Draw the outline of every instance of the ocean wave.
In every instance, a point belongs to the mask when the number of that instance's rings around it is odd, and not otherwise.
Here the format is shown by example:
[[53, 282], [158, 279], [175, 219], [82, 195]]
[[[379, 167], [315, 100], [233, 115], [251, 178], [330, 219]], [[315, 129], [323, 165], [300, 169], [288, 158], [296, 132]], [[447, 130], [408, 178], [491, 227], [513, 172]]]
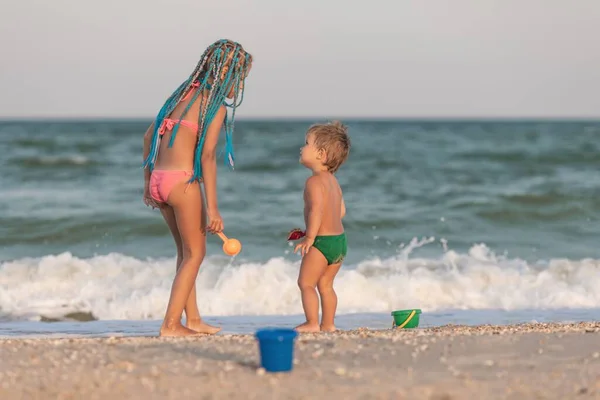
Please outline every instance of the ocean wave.
[[[354, 265], [344, 266], [334, 284], [339, 298], [338, 313], [387, 312], [397, 309], [420, 307], [424, 312], [454, 309], [467, 310], [500, 309], [506, 310], [531, 309], [600, 308], [600, 260], [592, 259], [571, 260], [555, 259], [534, 263], [497, 256], [485, 244], [473, 245], [466, 254], [447, 249], [439, 258], [411, 258], [410, 253], [414, 248], [427, 243], [413, 241], [397, 256], [385, 259], [375, 258], [366, 259]], [[161, 319], [164, 314], [174, 273], [174, 259], [138, 259], [117, 253], [82, 259], [67, 253], [36, 258], [24, 258], [0, 264], [0, 313], [3, 319], [22, 320], [51, 320], [75, 313], [89, 314], [89, 319], [111, 320], [126, 319], [134, 320]], [[302, 313], [299, 291], [296, 284], [299, 264], [282, 258], [273, 258], [263, 262], [230, 261], [221, 257], [211, 257], [204, 262], [197, 280], [198, 304], [203, 315], [223, 316], [238, 315], [289, 315]]]
[[14, 165], [26, 168], [44, 167], [63, 168], [67, 168], [83, 166], [101, 165], [99, 163], [84, 156], [79, 154], [71, 154], [73, 155], [49, 156], [40, 156], [16, 158], [11, 161]]

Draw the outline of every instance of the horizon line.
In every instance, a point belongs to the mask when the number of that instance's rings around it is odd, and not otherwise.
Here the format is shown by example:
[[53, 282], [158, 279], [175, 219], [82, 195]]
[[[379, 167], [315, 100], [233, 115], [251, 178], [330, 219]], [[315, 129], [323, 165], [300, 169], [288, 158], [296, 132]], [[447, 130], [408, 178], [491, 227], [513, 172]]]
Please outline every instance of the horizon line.
[[[600, 115], [594, 116], [537, 116], [533, 115], [529, 116], [438, 116], [433, 115], [429, 116], [337, 116], [333, 117], [317, 116], [240, 116], [235, 119], [238, 121], [307, 121], [311, 120], [318, 121], [344, 120], [349, 121], [458, 121], [578, 121], [585, 122], [600, 121]], [[0, 122], [31, 122], [64, 121], [70, 122], [81, 121], [152, 121], [156, 117], [138, 116], [0, 116]]]

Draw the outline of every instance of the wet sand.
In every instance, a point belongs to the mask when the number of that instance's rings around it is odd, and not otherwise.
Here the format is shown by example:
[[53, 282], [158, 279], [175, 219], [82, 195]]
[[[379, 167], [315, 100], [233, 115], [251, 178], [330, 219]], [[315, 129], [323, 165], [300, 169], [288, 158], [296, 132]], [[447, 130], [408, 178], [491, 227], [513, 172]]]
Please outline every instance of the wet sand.
[[234, 399], [319, 399], [336, 397], [342, 399], [535, 399], [600, 398], [600, 323], [579, 323], [575, 324], [531, 324], [507, 326], [447, 326], [427, 329], [374, 331], [365, 329], [327, 334], [303, 334], [297, 339], [294, 370], [288, 374], [269, 374], [260, 368], [257, 344], [252, 335], [219, 335], [211, 337], [177, 338], [137, 337], [133, 338], [0, 340], [0, 399]]

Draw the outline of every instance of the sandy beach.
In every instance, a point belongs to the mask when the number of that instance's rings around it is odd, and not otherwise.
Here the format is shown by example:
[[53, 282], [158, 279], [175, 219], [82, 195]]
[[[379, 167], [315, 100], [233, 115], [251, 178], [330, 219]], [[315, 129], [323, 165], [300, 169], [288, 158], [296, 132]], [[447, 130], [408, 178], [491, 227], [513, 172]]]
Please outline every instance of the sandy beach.
[[222, 335], [192, 338], [168, 338], [146, 337], [89, 339], [16, 339], [0, 341], [0, 399], [229, 399], [319, 399], [334, 396], [345, 399], [542, 399], [600, 398], [600, 323], [578, 323], [574, 324], [530, 324], [507, 326], [454, 326], [409, 330], [375, 330], [361, 329], [330, 334], [303, 334], [296, 340], [294, 370], [288, 374], [269, 374], [260, 368], [257, 344], [252, 335]]

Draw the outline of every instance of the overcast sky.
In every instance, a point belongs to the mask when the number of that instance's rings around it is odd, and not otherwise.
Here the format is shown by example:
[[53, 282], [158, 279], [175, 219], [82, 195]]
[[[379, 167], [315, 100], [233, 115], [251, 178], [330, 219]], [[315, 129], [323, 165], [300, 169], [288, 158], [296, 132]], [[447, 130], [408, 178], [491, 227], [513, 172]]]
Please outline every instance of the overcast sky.
[[254, 66], [248, 80], [245, 100], [237, 115], [248, 117], [499, 117], [600, 117], [600, 0], [304, 0], [300, 1], [268, 0], [16, 0], [4, 2], [0, 13], [0, 117], [153, 117], [167, 96], [191, 73], [205, 47], [222, 36], [240, 42], [254, 57]]

